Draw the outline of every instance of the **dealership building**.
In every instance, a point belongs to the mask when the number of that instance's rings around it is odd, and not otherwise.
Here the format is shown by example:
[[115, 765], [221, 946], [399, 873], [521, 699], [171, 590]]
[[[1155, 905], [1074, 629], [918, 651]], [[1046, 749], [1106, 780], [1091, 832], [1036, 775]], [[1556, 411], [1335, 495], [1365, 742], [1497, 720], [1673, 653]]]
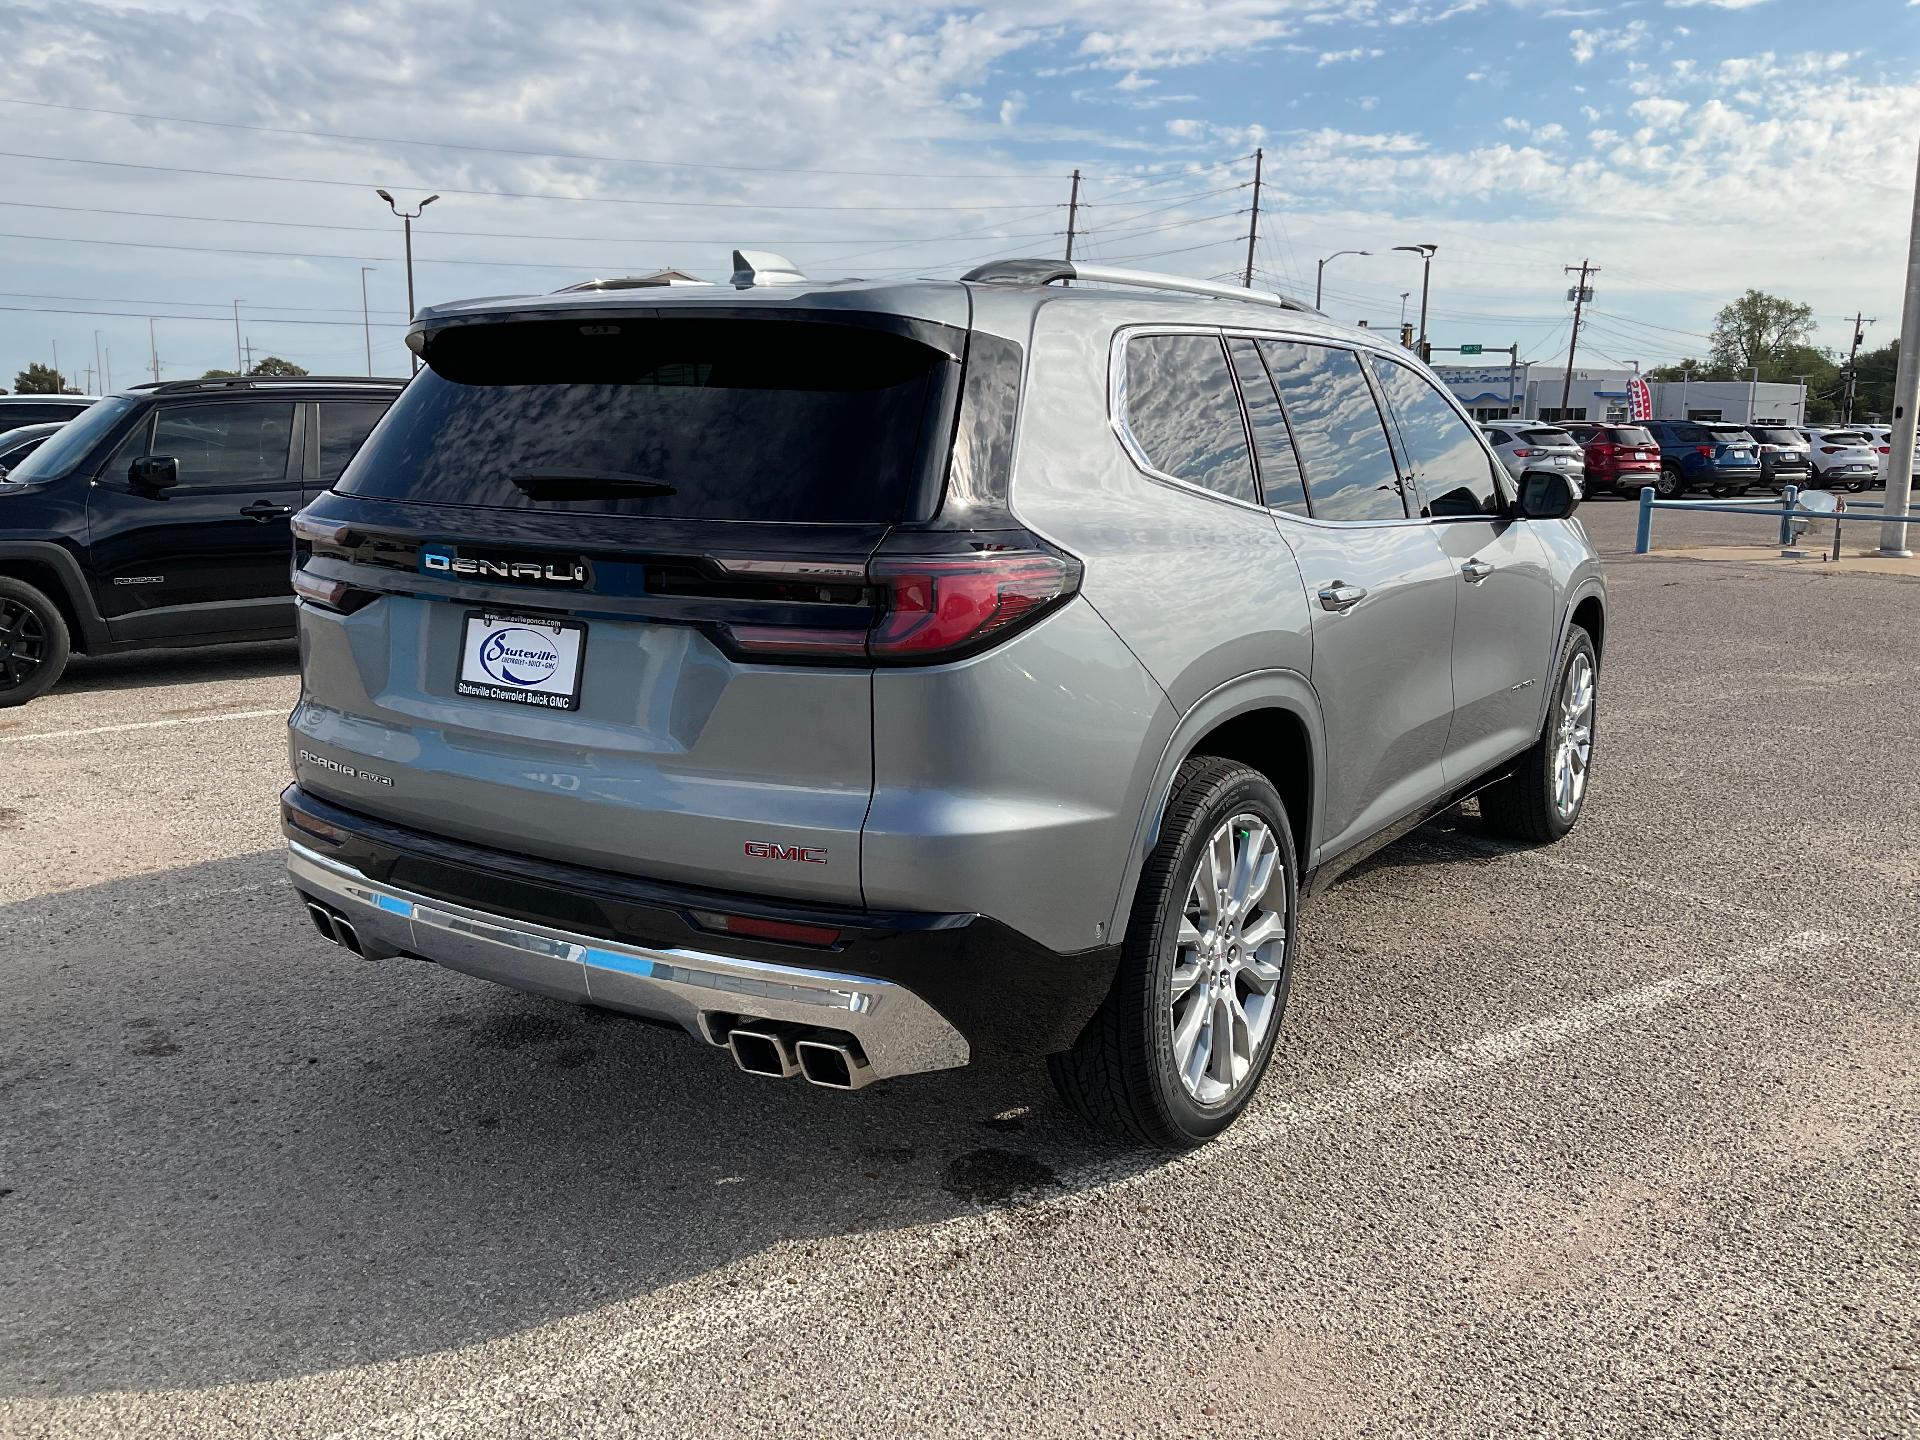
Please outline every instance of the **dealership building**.
[[[1436, 365], [1435, 372], [1476, 419], [1489, 420], [1512, 417], [1547, 420], [1627, 421], [1630, 417], [1629, 382], [1640, 373], [1634, 369], [1575, 367], [1569, 384], [1565, 366], [1542, 366], [1523, 362], [1513, 366]], [[1653, 420], [1685, 419], [1794, 425], [1805, 424], [1806, 391], [1803, 385], [1738, 381], [1650, 381]]]

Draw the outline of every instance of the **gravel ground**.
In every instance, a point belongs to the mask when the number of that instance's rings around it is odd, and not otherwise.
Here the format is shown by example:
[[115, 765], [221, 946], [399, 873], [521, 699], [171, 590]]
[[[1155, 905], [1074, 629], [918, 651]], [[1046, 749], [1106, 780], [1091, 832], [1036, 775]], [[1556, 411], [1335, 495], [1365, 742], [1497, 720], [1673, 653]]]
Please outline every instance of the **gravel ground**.
[[[842, 1095], [740, 1075], [716, 1052], [650, 1028], [513, 994], [419, 964], [361, 964], [314, 937], [283, 885], [274, 805], [294, 680], [291, 646], [81, 663], [61, 690], [0, 722], [0, 1434], [135, 1436], [1019, 1435], [1906, 1436], [1920, 1432], [1920, 1014], [1915, 679], [1920, 584], [1898, 579], [1708, 566], [1658, 557], [1614, 563], [1599, 771], [1580, 829], [1551, 851], [1511, 851], [1456, 816], [1394, 845], [1309, 908], [1282, 1052], [1253, 1111], [1225, 1141], [1173, 1163], [1128, 1153], [1080, 1133], [1034, 1069], [961, 1071]], [[1597, 499], [1582, 514], [1610, 557], [1631, 549], [1633, 505]], [[1672, 543], [1749, 539], [1755, 523], [1687, 520]]]

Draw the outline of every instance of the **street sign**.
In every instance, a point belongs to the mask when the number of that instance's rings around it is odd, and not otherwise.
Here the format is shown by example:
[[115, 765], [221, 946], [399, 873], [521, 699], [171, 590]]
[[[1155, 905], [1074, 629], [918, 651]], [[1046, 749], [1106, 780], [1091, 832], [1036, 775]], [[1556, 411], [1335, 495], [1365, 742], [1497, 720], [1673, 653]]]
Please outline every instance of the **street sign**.
[[1479, 344], [1463, 344], [1458, 347], [1458, 352], [1462, 355], [1479, 355], [1483, 353], [1483, 347]]

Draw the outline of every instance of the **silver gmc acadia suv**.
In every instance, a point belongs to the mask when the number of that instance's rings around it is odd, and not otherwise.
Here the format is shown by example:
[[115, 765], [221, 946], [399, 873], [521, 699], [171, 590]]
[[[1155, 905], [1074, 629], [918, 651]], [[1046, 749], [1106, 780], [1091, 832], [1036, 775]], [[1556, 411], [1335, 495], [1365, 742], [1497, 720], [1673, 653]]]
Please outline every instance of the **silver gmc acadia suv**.
[[731, 284], [645, 288], [615, 283], [424, 310], [408, 336], [424, 366], [340, 478], [294, 522], [303, 676], [282, 810], [293, 882], [321, 934], [365, 958], [417, 957], [512, 987], [684, 1026], [754, 1073], [846, 1089], [1011, 1051], [1041, 1057], [1077, 1112], [1157, 1146], [1186, 1147], [1221, 1132], [1246, 1105], [1272, 1055], [1289, 991], [1302, 897], [1395, 836], [1476, 792], [1488, 825], [1525, 842], [1557, 840], [1580, 816], [1592, 753], [1605, 586], [1563, 473], [1529, 472], [1514, 485], [1469, 417], [1410, 355], [1281, 297], [1136, 272], [1027, 260], [991, 264], [955, 281], [810, 283], [772, 257], [743, 255]]

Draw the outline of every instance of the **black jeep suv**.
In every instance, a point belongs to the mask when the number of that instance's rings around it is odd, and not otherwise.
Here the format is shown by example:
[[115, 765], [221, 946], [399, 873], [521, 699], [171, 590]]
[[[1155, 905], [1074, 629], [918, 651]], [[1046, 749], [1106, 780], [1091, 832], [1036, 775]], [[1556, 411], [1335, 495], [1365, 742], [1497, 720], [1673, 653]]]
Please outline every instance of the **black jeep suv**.
[[331, 484], [401, 390], [404, 381], [303, 377], [170, 382], [132, 386], [93, 403], [0, 480], [0, 707], [22, 704], [53, 686], [72, 652], [101, 654], [138, 648], [196, 646], [293, 636], [296, 610], [289, 586], [290, 516]]

